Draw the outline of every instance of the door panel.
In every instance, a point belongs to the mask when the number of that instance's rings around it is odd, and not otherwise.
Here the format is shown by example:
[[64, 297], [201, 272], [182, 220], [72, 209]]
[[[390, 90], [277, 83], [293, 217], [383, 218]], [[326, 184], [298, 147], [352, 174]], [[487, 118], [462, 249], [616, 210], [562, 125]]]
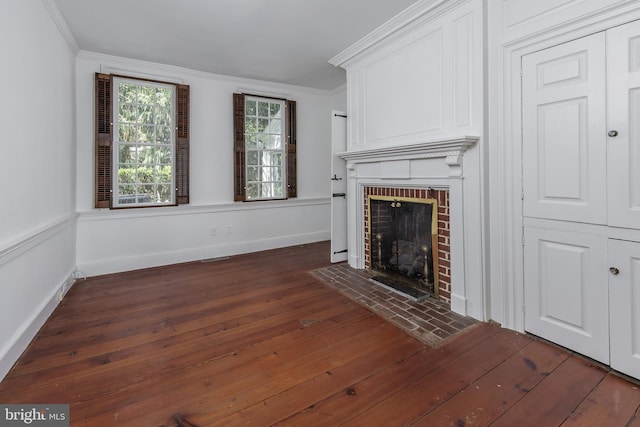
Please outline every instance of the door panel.
[[640, 243], [609, 239], [609, 266], [618, 269], [619, 274], [610, 274], [610, 314], [611, 366], [615, 369], [636, 378], [640, 378]]
[[608, 144], [609, 225], [634, 228], [640, 227], [640, 22], [636, 21], [607, 31], [608, 81], [607, 91], [608, 113], [608, 131], [617, 130], [617, 136], [608, 137]]
[[605, 107], [603, 102], [605, 95], [605, 33], [600, 33], [541, 51], [523, 57], [523, 166], [524, 216], [606, 224], [606, 182]]
[[525, 323], [527, 331], [586, 355], [603, 363], [609, 362], [606, 248], [606, 238], [599, 236], [582, 233], [525, 227], [525, 245], [524, 249], [525, 261]]
[[346, 113], [333, 110], [332, 117], [332, 152], [331, 175], [332, 179], [331, 184], [332, 195], [331, 204], [331, 262], [339, 262], [347, 260], [347, 211], [346, 190], [347, 186], [346, 179], [346, 161], [335, 154], [346, 151], [347, 133], [347, 127]]

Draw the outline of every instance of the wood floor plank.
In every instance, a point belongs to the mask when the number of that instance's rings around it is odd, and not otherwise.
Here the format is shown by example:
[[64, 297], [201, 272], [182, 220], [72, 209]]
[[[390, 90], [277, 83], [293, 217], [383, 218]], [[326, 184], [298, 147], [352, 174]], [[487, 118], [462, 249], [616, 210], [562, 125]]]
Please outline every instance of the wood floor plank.
[[510, 334], [499, 334], [456, 359], [446, 363], [427, 375], [421, 375], [412, 381], [408, 381], [400, 390], [364, 413], [359, 414], [357, 418], [349, 419], [345, 424], [356, 426], [370, 426], [375, 424], [388, 426], [395, 425], [406, 425], [417, 419], [423, 414], [438, 406], [507, 359], [531, 342], [531, 339], [520, 334], [512, 333]]
[[518, 402], [507, 412], [495, 421], [492, 425], [496, 427], [526, 426], [537, 427], [543, 425], [557, 426], [562, 424], [607, 374], [606, 371], [577, 356], [571, 356], [566, 360], [545, 379]]
[[282, 425], [318, 426], [327, 425], [337, 425], [342, 422], [361, 419], [395, 396], [403, 396], [406, 388], [430, 373], [472, 352], [479, 346], [485, 343], [495, 344], [504, 341], [504, 337], [498, 337], [498, 327], [490, 325], [484, 325], [465, 338], [461, 337], [453, 341], [448, 345], [435, 350], [428, 348], [352, 386], [354, 394], [346, 394], [341, 390], [330, 398], [323, 401], [285, 421]]
[[640, 387], [621, 378], [613, 375], [607, 375], [562, 425], [562, 427], [574, 427], [615, 425], [626, 426], [633, 421], [640, 409]]
[[417, 427], [461, 425], [488, 425], [505, 412], [542, 380], [561, 363], [569, 357], [568, 353], [549, 346], [538, 341], [533, 341], [482, 377], [417, 421], [411, 424]]
[[342, 390], [348, 396], [355, 384], [375, 374], [391, 365], [399, 363], [415, 354], [423, 351], [423, 346], [413, 339], [398, 333], [389, 345], [394, 347], [394, 351], [386, 351], [382, 348], [362, 355], [347, 363], [312, 378], [243, 410], [236, 412], [211, 424], [211, 427], [227, 427], [251, 425], [270, 425], [275, 424], [311, 407], [334, 394], [336, 390]]

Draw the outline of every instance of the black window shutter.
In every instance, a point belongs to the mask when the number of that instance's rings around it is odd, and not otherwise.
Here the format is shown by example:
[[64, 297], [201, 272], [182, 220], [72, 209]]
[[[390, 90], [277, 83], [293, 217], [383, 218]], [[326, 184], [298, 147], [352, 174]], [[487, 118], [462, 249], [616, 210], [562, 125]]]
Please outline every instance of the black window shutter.
[[176, 160], [175, 167], [176, 201], [177, 204], [185, 204], [189, 203], [189, 178], [190, 156], [189, 127], [190, 123], [190, 86], [180, 84], [176, 86]]
[[112, 98], [112, 76], [96, 72], [95, 77], [95, 190], [95, 208], [111, 208], [112, 162]]
[[245, 188], [246, 184], [245, 169], [245, 151], [244, 128], [245, 94], [233, 94], [234, 112], [234, 201], [245, 201]]
[[287, 198], [297, 197], [297, 170], [296, 166], [297, 162], [296, 156], [297, 156], [296, 149], [297, 145], [296, 134], [296, 101], [288, 100], [286, 103], [286, 108], [287, 112], [286, 117], [286, 123], [285, 127], [286, 131], [287, 149]]

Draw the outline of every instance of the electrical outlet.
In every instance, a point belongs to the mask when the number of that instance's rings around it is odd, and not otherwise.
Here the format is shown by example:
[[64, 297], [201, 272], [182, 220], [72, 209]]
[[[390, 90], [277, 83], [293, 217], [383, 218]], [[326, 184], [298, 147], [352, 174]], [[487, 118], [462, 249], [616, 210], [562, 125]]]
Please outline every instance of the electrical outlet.
[[232, 227], [233, 226], [229, 225], [227, 227], [226, 233], [227, 231], [227, 234], [232, 234]]
[[212, 236], [216, 236], [217, 232], [217, 228], [215, 226], [211, 226], [209, 229], [209, 235]]

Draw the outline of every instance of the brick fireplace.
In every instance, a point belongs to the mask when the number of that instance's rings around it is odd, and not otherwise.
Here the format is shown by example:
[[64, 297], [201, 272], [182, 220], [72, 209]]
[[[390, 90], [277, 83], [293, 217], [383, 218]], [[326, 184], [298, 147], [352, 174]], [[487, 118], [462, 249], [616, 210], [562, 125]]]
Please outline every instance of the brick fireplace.
[[376, 249], [375, 237], [370, 229], [372, 217], [370, 210], [369, 198], [384, 197], [402, 201], [422, 200], [424, 201], [433, 200], [436, 208], [435, 214], [437, 231], [435, 232], [434, 253], [432, 265], [434, 269], [432, 281], [436, 288], [431, 292], [433, 296], [450, 303], [451, 299], [450, 243], [449, 198], [449, 192], [445, 190], [439, 190], [423, 188], [382, 187], [364, 186], [364, 198], [365, 202], [364, 213], [365, 231], [364, 229], [365, 261], [365, 269], [372, 269], [375, 261], [371, 259]]
[[369, 212], [367, 199], [369, 195], [406, 198], [435, 198], [438, 204], [437, 239], [438, 246], [437, 265], [438, 298], [449, 303], [453, 312], [485, 321], [487, 311], [484, 287], [482, 221], [482, 211], [481, 176], [479, 154], [475, 147], [478, 137], [464, 137], [436, 140], [397, 146], [353, 150], [337, 154], [347, 162], [348, 259], [350, 267], [358, 269], [371, 269], [371, 238], [367, 225]]

